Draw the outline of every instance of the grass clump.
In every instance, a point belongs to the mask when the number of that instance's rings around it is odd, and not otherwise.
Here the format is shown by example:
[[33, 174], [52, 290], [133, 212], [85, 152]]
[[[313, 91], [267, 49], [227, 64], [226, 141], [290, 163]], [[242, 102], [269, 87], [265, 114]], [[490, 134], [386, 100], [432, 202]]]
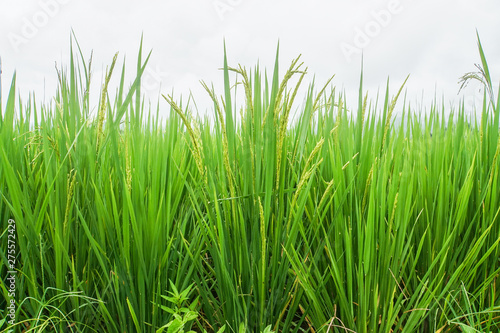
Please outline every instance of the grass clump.
[[[464, 107], [444, 113], [435, 103], [425, 118], [399, 98], [403, 86], [392, 99], [388, 86], [381, 106], [370, 104], [361, 84], [356, 116], [347, 110], [342, 96], [327, 84], [318, 92], [310, 86], [296, 122], [289, 121], [298, 89], [307, 71], [296, 58], [280, 81], [278, 55], [270, 81], [258, 69], [230, 68], [224, 55], [224, 95], [220, 98], [206, 83], [202, 84], [213, 99], [214, 121], [192, 119], [188, 108], [167, 95], [162, 103], [171, 109], [164, 123], [145, 108], [140, 91], [141, 76], [150, 56], [143, 61], [140, 49], [135, 82], [125, 90], [123, 69], [115, 100], [109, 100], [108, 84], [117, 60], [116, 55], [106, 75], [97, 116], [91, 115], [89, 101], [91, 62], [85, 62], [79, 47], [71, 57], [69, 74], [59, 72], [59, 87], [52, 104], [40, 106], [31, 97], [25, 105], [15, 99], [15, 76], [0, 121], [0, 226], [4, 231], [9, 218], [15, 219], [17, 230], [17, 327], [36, 332], [42, 321], [50, 321], [53, 331], [92, 332], [430, 332], [497, 332], [500, 327], [500, 252], [499, 107], [492, 95], [482, 106], [480, 122], [466, 116]], [[238, 111], [230, 72], [236, 73], [244, 89], [245, 103]], [[481, 45], [483, 82], [492, 85]], [[7, 286], [2, 280], [0, 305], [7, 304]], [[403, 113], [401, 126], [394, 126], [394, 112]], [[7, 272], [7, 259], [2, 255], [0, 272]], [[0, 243], [6, 245], [4, 232]]]

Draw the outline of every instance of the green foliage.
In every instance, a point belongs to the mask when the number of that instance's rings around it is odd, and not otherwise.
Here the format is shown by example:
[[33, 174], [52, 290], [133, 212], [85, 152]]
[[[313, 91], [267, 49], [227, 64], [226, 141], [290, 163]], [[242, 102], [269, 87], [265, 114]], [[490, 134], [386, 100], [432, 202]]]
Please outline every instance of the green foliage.
[[[190, 322], [198, 318], [198, 314], [195, 310], [198, 299], [195, 299], [192, 304], [185, 307], [185, 303], [189, 300], [188, 296], [193, 285], [188, 286], [185, 290], [179, 293], [175, 285], [171, 282], [171, 287], [173, 291], [171, 292], [169, 297], [162, 295], [162, 298], [173, 304], [173, 308], [161, 305], [160, 308], [174, 316], [173, 320], [166, 324], [156, 331], [156, 333], [160, 333], [167, 329], [167, 333], [196, 333], [192, 330], [186, 331], [184, 329], [188, 326]], [[216, 333], [223, 333], [225, 330], [225, 326], [222, 326]], [[206, 329], [202, 331], [206, 333]]]
[[[167, 329], [167, 333], [184, 333], [184, 327], [191, 321], [195, 320], [198, 316], [198, 315], [194, 309], [196, 305], [197, 301], [196, 299], [191, 306], [184, 307], [184, 303], [189, 300], [188, 295], [193, 285], [188, 286], [185, 290], [180, 293], [177, 290], [174, 284], [170, 281], [170, 283], [172, 290], [169, 297], [162, 295], [165, 300], [173, 304], [173, 308], [168, 307], [160, 304], [160, 308], [165, 311], [172, 314], [175, 318], [173, 320], [160, 328], [155, 332], [160, 333]], [[187, 333], [195, 332], [190, 330]]]
[[[480, 121], [467, 116], [463, 107], [450, 111], [434, 103], [424, 116], [399, 99], [403, 86], [392, 99], [388, 82], [382, 105], [370, 102], [360, 83], [358, 110], [347, 109], [343, 97], [327, 84], [318, 90], [311, 84], [293, 122], [295, 98], [307, 71], [297, 57], [281, 77], [277, 58], [269, 79], [257, 69], [232, 68], [224, 51], [224, 90], [222, 97], [206, 84], [202, 83], [213, 100], [214, 121], [192, 119], [190, 108], [167, 95], [158, 107], [170, 106], [170, 113], [164, 122], [147, 110], [140, 91], [141, 77], [150, 55], [143, 60], [141, 42], [136, 78], [129, 89], [125, 88], [123, 67], [114, 102], [109, 98], [108, 85], [118, 58], [113, 59], [105, 77], [97, 109], [89, 105], [91, 61], [86, 62], [80, 48], [73, 49], [68, 73], [59, 72], [59, 87], [53, 103], [39, 106], [32, 97], [24, 104], [16, 99], [15, 75], [0, 120], [0, 247], [5, 250], [7, 222], [10, 217], [17, 223], [16, 312], [18, 325], [27, 331], [120, 332], [497, 332], [500, 328], [500, 174], [499, 98], [492, 95], [489, 73], [480, 42], [480, 79], [490, 88], [480, 111]], [[8, 298], [7, 283], [0, 281], [0, 310]], [[0, 262], [0, 275], [6, 276], [8, 261], [3, 250]], [[244, 89], [245, 100], [241, 108], [236, 101], [236, 87]], [[395, 126], [394, 114], [402, 113], [402, 124]]]

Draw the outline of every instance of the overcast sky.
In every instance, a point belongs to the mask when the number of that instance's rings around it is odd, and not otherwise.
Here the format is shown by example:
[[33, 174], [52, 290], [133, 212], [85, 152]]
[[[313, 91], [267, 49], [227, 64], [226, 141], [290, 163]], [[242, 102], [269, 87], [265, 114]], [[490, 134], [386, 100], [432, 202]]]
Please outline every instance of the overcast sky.
[[[13, 72], [17, 70], [17, 85], [22, 97], [35, 90], [38, 100], [49, 99], [54, 95], [57, 79], [55, 63], [61, 68], [69, 63], [70, 34], [72, 28], [87, 59], [93, 49], [94, 83], [97, 91], [102, 81], [103, 72], [115, 53], [119, 51], [120, 66], [125, 56], [129, 74], [134, 72], [141, 35], [144, 34], [144, 50], [153, 52], [144, 80], [144, 90], [149, 98], [157, 99], [160, 91], [168, 95], [174, 90], [174, 99], [185, 98], [191, 90], [202, 112], [212, 107], [198, 81], [212, 82], [222, 95], [223, 76], [219, 69], [223, 62], [223, 41], [225, 37], [229, 66], [240, 64], [249, 68], [258, 64], [271, 72], [278, 42], [280, 46], [280, 72], [282, 76], [292, 60], [300, 54], [309, 71], [308, 82], [315, 76], [319, 86], [335, 73], [333, 84], [347, 93], [350, 100], [356, 100], [361, 64], [361, 52], [364, 58], [364, 86], [374, 99], [378, 90], [384, 91], [387, 78], [390, 77], [391, 94], [395, 94], [406, 76], [411, 74], [406, 89], [409, 101], [420, 101], [424, 95], [424, 104], [436, 94], [448, 104], [457, 103], [458, 77], [475, 69], [474, 64], [480, 62], [476, 44], [476, 28], [479, 33], [497, 88], [500, 77], [500, 0], [441, 0], [304, 1], [196, 0], [187, 1], [75, 0], [1, 0], [0, 21], [0, 56], [2, 60], [2, 93], [6, 94]], [[466, 92], [466, 104], [481, 96], [478, 84], [470, 86]]]

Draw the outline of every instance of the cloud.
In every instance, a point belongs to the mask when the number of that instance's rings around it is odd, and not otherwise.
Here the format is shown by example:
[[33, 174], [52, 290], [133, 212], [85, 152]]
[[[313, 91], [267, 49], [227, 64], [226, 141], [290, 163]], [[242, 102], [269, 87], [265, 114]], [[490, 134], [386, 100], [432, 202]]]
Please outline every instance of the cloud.
[[[312, 81], [314, 75], [319, 86], [335, 73], [334, 83], [343, 88], [356, 100], [361, 64], [360, 52], [347, 59], [341, 43], [353, 44], [364, 56], [365, 86], [373, 96], [379, 88], [383, 90], [388, 75], [394, 88], [410, 73], [408, 88], [408, 99], [419, 99], [423, 90], [433, 97], [436, 82], [448, 99], [456, 99], [457, 78], [479, 61], [476, 45], [475, 28], [479, 30], [492, 70], [493, 77], [500, 78], [500, 47], [497, 42], [500, 23], [496, 15], [500, 9], [500, 3], [492, 0], [467, 1], [389, 0], [342, 2], [315, 0], [305, 3], [301, 1], [228, 0], [214, 1], [151, 1], [140, 3], [133, 1], [79, 1], [65, 0], [66, 4], [60, 3], [60, 8], [29, 42], [22, 45], [22, 52], [16, 51], [4, 34], [0, 39], [0, 55], [3, 61], [4, 71], [3, 79], [9, 78], [16, 68], [19, 73], [18, 85], [23, 91], [36, 90], [40, 96], [45, 79], [47, 96], [55, 89], [54, 61], [67, 64], [69, 60], [69, 32], [74, 29], [86, 58], [93, 49], [97, 91], [102, 74], [115, 52], [119, 51], [121, 60], [126, 54], [128, 78], [133, 74], [140, 38], [144, 33], [144, 51], [154, 50], [150, 62], [153, 69], [148, 80], [149, 91], [152, 97], [161, 89], [187, 94], [190, 89], [197, 94], [204, 94], [197, 81], [204, 80], [215, 84], [216, 89], [222, 89], [222, 76], [218, 68], [222, 66], [223, 42], [225, 38], [230, 66], [240, 63], [248, 68], [259, 63], [262, 69], [272, 70], [277, 43], [280, 42], [280, 65], [282, 74], [292, 59], [301, 54], [310, 74], [305, 83]], [[0, 12], [0, 27], [2, 31], [20, 31], [24, 21], [43, 9], [46, 2], [64, 0], [39, 0], [35, 1], [11, 2], [9, 12]], [[361, 33], [366, 35], [368, 40], [360, 47], [355, 43]], [[209, 103], [199, 109], [211, 108]]]

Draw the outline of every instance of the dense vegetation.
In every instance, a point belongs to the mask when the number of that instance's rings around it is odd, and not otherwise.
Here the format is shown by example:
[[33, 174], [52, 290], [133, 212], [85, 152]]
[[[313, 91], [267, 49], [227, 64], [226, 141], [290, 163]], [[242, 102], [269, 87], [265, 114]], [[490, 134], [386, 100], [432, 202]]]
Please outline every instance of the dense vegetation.
[[[69, 73], [59, 72], [59, 87], [53, 103], [39, 106], [32, 97], [24, 102], [16, 98], [15, 76], [0, 118], [0, 245], [7, 249], [7, 220], [15, 219], [17, 234], [16, 330], [26, 332], [151, 332], [215, 331], [238, 332], [499, 332], [500, 328], [500, 168], [499, 105], [493, 96], [486, 62], [481, 48], [481, 75], [469, 74], [463, 79], [481, 78], [489, 92], [477, 117], [467, 118], [463, 107], [452, 111], [434, 103], [425, 117], [400, 98], [400, 91], [390, 98], [389, 86], [380, 101], [370, 102], [360, 85], [358, 106], [347, 109], [342, 95], [327, 83], [322, 90], [310, 87], [294, 123], [291, 119], [297, 90], [307, 70], [295, 59], [280, 80], [277, 60], [270, 81], [258, 69], [230, 68], [224, 55], [224, 97], [204, 85], [213, 100], [214, 121], [191, 117], [189, 107], [166, 95], [156, 110], [148, 109], [141, 96], [140, 79], [147, 62], [139, 53], [137, 77], [129, 89], [125, 88], [124, 67], [114, 101], [109, 99], [108, 84], [116, 62], [116, 56], [107, 72], [100, 103], [94, 115], [89, 100], [91, 67], [79, 49], [71, 55]], [[0, 318], [6, 318], [8, 293], [5, 278], [8, 271], [6, 253], [3, 249], [0, 262]], [[245, 103], [235, 102], [235, 88], [244, 89]], [[157, 110], [170, 107], [170, 115], [162, 124]], [[402, 114], [402, 124], [394, 126], [395, 113]], [[240, 85], [229, 79], [235, 71]], [[2, 329], [9, 330], [5, 319]]]

